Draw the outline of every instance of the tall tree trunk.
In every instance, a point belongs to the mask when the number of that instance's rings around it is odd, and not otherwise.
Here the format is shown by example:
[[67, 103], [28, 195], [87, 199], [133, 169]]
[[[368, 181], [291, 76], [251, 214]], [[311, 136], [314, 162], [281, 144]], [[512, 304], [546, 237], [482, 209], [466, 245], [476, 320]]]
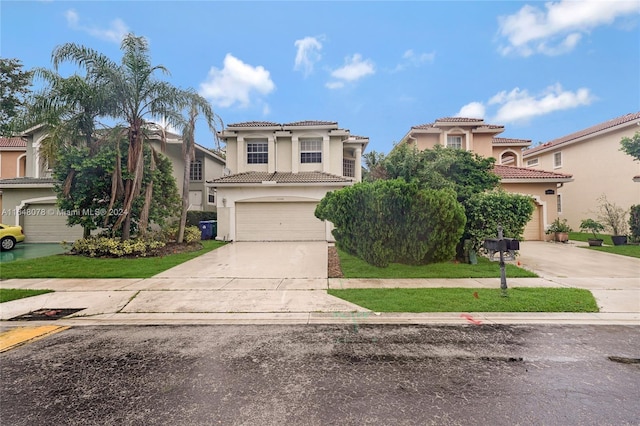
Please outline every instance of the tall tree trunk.
[[190, 173], [191, 157], [191, 153], [187, 152], [187, 153], [184, 157], [184, 170], [183, 177], [182, 200], [182, 207], [178, 233], [177, 240], [178, 243], [182, 243], [184, 240], [184, 234], [186, 225], [186, 221], [187, 213], [189, 202], [189, 183]]

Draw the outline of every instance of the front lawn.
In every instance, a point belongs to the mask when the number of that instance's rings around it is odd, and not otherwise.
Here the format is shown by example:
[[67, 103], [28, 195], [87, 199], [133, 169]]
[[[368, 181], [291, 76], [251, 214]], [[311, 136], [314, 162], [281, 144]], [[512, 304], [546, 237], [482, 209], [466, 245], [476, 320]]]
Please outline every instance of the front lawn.
[[41, 290], [19, 289], [6, 289], [0, 288], [0, 303], [7, 302], [14, 300], [30, 297], [52, 292], [54, 290]]
[[203, 254], [218, 248], [227, 243], [213, 240], [201, 240], [203, 248], [191, 252], [168, 255], [160, 257], [116, 258], [93, 258], [81, 256], [65, 255], [55, 255], [34, 259], [20, 260], [0, 265], [0, 279], [25, 278], [148, 278]]
[[[391, 264], [386, 268], [382, 268], [371, 265], [363, 260], [338, 249], [342, 271], [345, 278], [379, 278], [384, 279], [399, 278], [500, 278], [500, 271], [499, 262], [493, 262], [483, 257], [478, 256], [478, 264], [474, 265], [463, 263], [448, 262], [416, 266], [400, 264]], [[538, 277], [535, 273], [507, 263], [506, 268], [506, 276], [514, 278]]]
[[[640, 258], [640, 245], [635, 244], [631, 245], [631, 244], [616, 246], [612, 245], [611, 236], [601, 234], [597, 234], [599, 238], [603, 239], [603, 246], [595, 247], [587, 246], [583, 247], [593, 250], [631, 257]], [[593, 234], [587, 233], [571, 232], [569, 235], [570, 240], [586, 242], [591, 238], [593, 238]]]
[[503, 297], [499, 288], [494, 289], [460, 288], [400, 288], [327, 290], [330, 294], [376, 312], [410, 312], [414, 313], [435, 312], [599, 312], [597, 304], [591, 292], [587, 290], [570, 288], [534, 288], [518, 287], [507, 289], [508, 297]]

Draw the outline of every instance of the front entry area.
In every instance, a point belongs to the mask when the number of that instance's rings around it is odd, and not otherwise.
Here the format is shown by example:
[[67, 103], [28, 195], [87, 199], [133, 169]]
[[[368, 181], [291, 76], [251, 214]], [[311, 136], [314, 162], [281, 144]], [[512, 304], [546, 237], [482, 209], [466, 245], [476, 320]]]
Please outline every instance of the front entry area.
[[317, 202], [236, 202], [236, 241], [326, 241], [326, 227], [324, 222], [316, 218], [314, 214]]

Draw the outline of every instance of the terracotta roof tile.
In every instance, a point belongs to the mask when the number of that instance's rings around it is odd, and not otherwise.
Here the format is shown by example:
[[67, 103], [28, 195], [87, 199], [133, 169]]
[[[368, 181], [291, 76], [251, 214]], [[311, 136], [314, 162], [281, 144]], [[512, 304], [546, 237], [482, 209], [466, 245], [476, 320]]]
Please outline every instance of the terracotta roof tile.
[[570, 180], [573, 175], [558, 173], [535, 169], [500, 165], [495, 165], [493, 172], [502, 179], [513, 179], [536, 180], [544, 179], [545, 180]]
[[339, 124], [337, 122], [325, 121], [312, 120], [309, 120], [305, 121], [300, 121], [288, 123], [283, 124], [283, 126], [307, 126], [326, 125], [335, 125]]
[[589, 135], [614, 127], [639, 119], [640, 119], [640, 112], [627, 114], [587, 128], [550, 141], [525, 151], [523, 156], [528, 156], [540, 151], [564, 144]]
[[445, 118], [440, 118], [436, 119], [436, 122], [481, 122], [485, 121], [483, 119], [475, 118], [455, 117], [443, 117]]
[[522, 139], [506, 138], [502, 138], [494, 137], [492, 140], [492, 144], [497, 145], [510, 145], [519, 144], [517, 145], [524, 144], [529, 145], [531, 144], [531, 140]]
[[226, 184], [258, 184], [267, 181], [271, 181], [279, 183], [299, 183], [303, 184], [308, 183], [349, 183], [353, 181], [343, 177], [322, 172], [301, 172], [297, 173], [285, 172], [277, 172], [273, 173], [263, 172], [245, 172], [207, 181], [207, 183]]
[[0, 137], [0, 147], [5, 148], [20, 148], [25, 147], [26, 149], [26, 140], [20, 137]]
[[230, 124], [227, 126], [228, 128], [233, 127], [277, 127], [281, 125], [279, 124], [274, 122], [262, 121], [249, 121], [247, 122], [243, 122]]

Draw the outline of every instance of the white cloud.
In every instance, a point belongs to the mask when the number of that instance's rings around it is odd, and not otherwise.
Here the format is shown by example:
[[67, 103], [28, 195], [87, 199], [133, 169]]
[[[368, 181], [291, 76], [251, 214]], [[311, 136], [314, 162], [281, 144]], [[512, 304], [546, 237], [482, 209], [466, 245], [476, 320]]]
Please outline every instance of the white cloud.
[[486, 110], [486, 108], [483, 103], [479, 102], [471, 102], [461, 108], [459, 112], [454, 117], [477, 118], [484, 118]]
[[242, 107], [248, 107], [252, 101], [251, 97], [254, 92], [262, 95], [266, 95], [270, 93], [275, 89], [275, 85], [270, 77], [270, 73], [263, 66], [258, 66], [254, 67], [245, 63], [231, 54], [226, 54], [223, 64], [223, 69], [212, 67], [209, 72], [206, 80], [200, 84], [200, 94], [211, 101], [216, 105], [220, 107], [229, 107], [237, 103]]
[[405, 51], [402, 57], [402, 61], [390, 72], [399, 72], [404, 70], [410, 67], [418, 67], [427, 62], [433, 62], [435, 58], [435, 52], [427, 53], [415, 53], [412, 49], [408, 49], [410, 50]]
[[85, 32], [97, 38], [111, 42], [120, 43], [122, 40], [130, 31], [124, 21], [118, 18], [111, 21], [109, 28], [104, 29], [93, 26], [84, 25], [80, 24], [80, 16], [74, 9], [70, 9], [65, 12], [65, 16], [68, 26], [73, 29]]
[[294, 70], [298, 71], [302, 70], [305, 76], [306, 76], [313, 72], [314, 64], [320, 60], [321, 56], [320, 52], [322, 48], [322, 44], [318, 38], [312, 37], [307, 37], [295, 41], [294, 45], [296, 46], [297, 50], [295, 59]]
[[354, 54], [354, 55], [345, 59], [345, 65], [340, 68], [336, 69], [331, 72], [331, 76], [336, 80], [328, 82], [325, 86], [331, 89], [339, 88], [343, 87], [346, 82], [351, 82], [356, 81], [364, 77], [375, 73], [375, 66], [371, 60], [364, 60], [360, 54]]
[[605, 25], [609, 25], [622, 16], [631, 15], [640, 13], [640, 2], [636, 1], [568, 0], [563, 0], [559, 2], [545, 2], [545, 10], [529, 5], [525, 5], [515, 14], [499, 17], [499, 35], [507, 40], [507, 46], [501, 46], [499, 50], [503, 55], [514, 53], [523, 56], [529, 56], [535, 53], [540, 53], [548, 55], [558, 55], [571, 51], [581, 39], [582, 35], [594, 28]]
[[499, 105], [496, 115], [491, 119], [499, 123], [521, 122], [526, 121], [534, 117], [548, 114], [557, 111], [571, 109], [581, 106], [589, 105], [595, 100], [595, 96], [586, 88], [580, 88], [574, 92], [570, 91], [565, 91], [560, 84], [556, 84], [547, 88], [539, 94], [529, 94], [528, 90], [523, 90], [516, 88], [509, 92], [503, 91], [495, 95], [488, 101], [488, 105]]

